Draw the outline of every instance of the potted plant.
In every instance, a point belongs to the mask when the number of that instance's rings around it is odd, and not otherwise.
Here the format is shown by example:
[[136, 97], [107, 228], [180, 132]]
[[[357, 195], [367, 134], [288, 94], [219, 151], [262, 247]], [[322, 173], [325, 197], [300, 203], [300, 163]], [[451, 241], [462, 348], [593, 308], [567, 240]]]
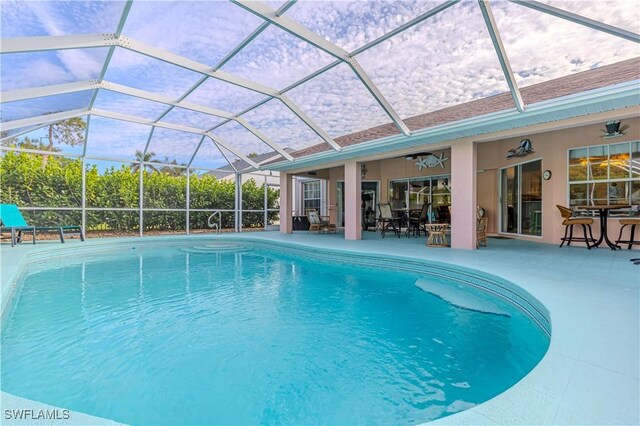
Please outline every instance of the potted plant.
[[606, 122], [605, 127], [606, 125], [606, 133], [609, 134], [616, 134], [619, 132], [620, 126], [620, 120], [611, 120]]

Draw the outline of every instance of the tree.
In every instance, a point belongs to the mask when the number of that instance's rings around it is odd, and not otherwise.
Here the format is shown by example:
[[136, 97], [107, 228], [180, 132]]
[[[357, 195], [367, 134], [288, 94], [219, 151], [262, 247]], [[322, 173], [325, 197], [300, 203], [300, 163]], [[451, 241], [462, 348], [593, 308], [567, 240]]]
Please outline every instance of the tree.
[[[158, 170], [162, 173], [166, 174], [170, 176], [182, 176], [186, 174], [186, 168], [180, 167], [163, 166]], [[181, 166], [186, 166], [186, 163], [178, 163], [175, 158], [170, 160], [166, 155], [162, 161], [163, 164]]]
[[[48, 146], [44, 145], [40, 139], [31, 139], [25, 135], [21, 140], [16, 137], [11, 137], [2, 142], [4, 146], [17, 147], [27, 149], [38, 150], [43, 151], [48, 149]], [[54, 151], [59, 151], [59, 149], [54, 147], [48, 150]]]
[[[131, 169], [132, 173], [137, 173], [140, 169], [141, 163], [147, 163], [155, 160], [155, 152], [150, 152], [144, 153], [140, 150], [136, 150], [135, 153], [136, 163], [132, 164]], [[152, 171], [158, 172], [159, 170], [154, 166], [149, 164], [145, 164], [145, 167]]]
[[49, 125], [48, 129], [49, 137], [49, 141], [48, 150], [52, 150], [54, 141], [71, 146], [77, 146], [83, 144], [85, 140], [86, 123], [81, 117], [74, 117]]
[[[57, 151], [54, 148], [54, 142], [71, 146], [76, 146], [84, 144], [85, 140], [86, 123], [81, 117], [74, 117], [54, 123], [48, 126], [48, 145], [41, 147], [47, 151]], [[44, 155], [42, 165], [43, 169], [45, 168], [49, 157], [48, 155]]]

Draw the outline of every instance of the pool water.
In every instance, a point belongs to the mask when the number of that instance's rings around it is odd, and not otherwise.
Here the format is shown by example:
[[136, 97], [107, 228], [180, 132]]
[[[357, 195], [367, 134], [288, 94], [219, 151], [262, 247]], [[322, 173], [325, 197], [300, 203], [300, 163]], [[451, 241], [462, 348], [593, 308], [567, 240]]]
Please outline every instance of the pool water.
[[[471, 289], [471, 296], [500, 306], [501, 315], [457, 307], [415, 285], [418, 280], [424, 284], [425, 277], [412, 273], [326, 263], [253, 247], [235, 251], [201, 252], [175, 248], [137, 248], [61, 261], [56, 259], [31, 271], [24, 279], [20, 293], [3, 328], [1, 363], [2, 390], [21, 397], [130, 424], [416, 424], [451, 414], [478, 404], [509, 388], [535, 366], [549, 346], [548, 338], [524, 313], [509, 304]], [[443, 285], [443, 279], [426, 278]]]

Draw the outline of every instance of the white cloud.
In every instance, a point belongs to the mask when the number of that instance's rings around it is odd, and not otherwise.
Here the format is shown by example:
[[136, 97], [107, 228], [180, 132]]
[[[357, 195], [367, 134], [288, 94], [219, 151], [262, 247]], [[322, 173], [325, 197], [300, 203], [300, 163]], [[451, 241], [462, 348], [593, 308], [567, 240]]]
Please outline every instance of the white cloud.
[[[193, 167], [212, 168], [222, 167], [227, 165], [227, 162], [218, 149], [209, 138], [206, 138], [197, 153], [192, 164]], [[233, 161], [237, 158], [233, 155], [230, 161]]]
[[215, 79], [210, 78], [186, 98], [188, 101], [207, 106], [231, 112], [238, 113], [246, 108], [251, 106], [264, 99], [265, 95]]
[[125, 35], [212, 66], [216, 65], [225, 55], [261, 23], [260, 19], [228, 2], [216, 1], [181, 1], [177, 2], [134, 2], [127, 19], [124, 29]]
[[98, 0], [84, 1], [22, 1], [2, 0], [2, 37], [40, 36], [51, 35], [85, 34], [96, 33], [111, 33], [115, 31], [125, 3], [121, 1], [102, 1]]
[[92, 116], [90, 122], [87, 143], [87, 155], [120, 158], [132, 160], [135, 159], [135, 150], [144, 150], [151, 128], [149, 126]]
[[[519, 86], [526, 86], [581, 71], [639, 56], [640, 47], [635, 43], [558, 18], [510, 3], [500, 2], [494, 7], [494, 13]], [[616, 25], [625, 25], [629, 16], [635, 16], [636, 22], [640, 22], [640, 8], [629, 2], [618, 2], [614, 5], [606, 2], [580, 2], [580, 11], [586, 16], [592, 15], [606, 16], [610, 23]], [[576, 2], [553, 2], [556, 7], [564, 6], [575, 11]]]
[[221, 69], [229, 72], [277, 89], [281, 89], [334, 61], [334, 58], [303, 41], [274, 26], [270, 26]]
[[222, 122], [225, 119], [211, 115], [185, 109], [176, 107], [171, 110], [162, 120], [171, 123], [185, 125], [205, 130], [209, 129], [215, 125]]
[[166, 105], [118, 93], [105, 90], [100, 90], [94, 102], [94, 108], [99, 109], [137, 116], [143, 118], [151, 120], [155, 120], [170, 107]]
[[232, 121], [214, 130], [212, 134], [223, 141], [228, 143], [238, 150], [240, 152], [246, 155], [253, 153], [262, 153], [272, 151], [270, 147], [266, 145], [258, 138], [236, 122]]
[[160, 128], [156, 128], [154, 132], [149, 145], [148, 152], [154, 152], [158, 161], [164, 161], [165, 157], [170, 161], [174, 159], [180, 163], [188, 163], [193, 155], [202, 136], [200, 135]]
[[106, 55], [102, 55], [103, 49], [76, 49], [72, 50], [62, 50], [57, 53], [58, 58], [69, 74], [73, 76], [75, 80], [87, 80], [96, 78], [100, 73], [103, 67]]
[[[300, 149], [322, 143], [322, 139], [278, 100], [271, 100], [263, 105], [247, 113], [244, 118], [259, 129], [268, 135], [271, 140], [283, 147], [288, 147], [294, 149]], [[270, 148], [264, 148], [261, 150], [253, 150], [256, 152], [266, 152]]]
[[287, 93], [297, 103], [324, 129], [334, 138], [345, 134], [362, 130], [391, 121], [389, 119], [364, 86], [347, 65], [342, 64]]
[[121, 48], [116, 48], [105, 76], [105, 80], [152, 92], [158, 93], [177, 98], [196, 83], [203, 76], [192, 71]]

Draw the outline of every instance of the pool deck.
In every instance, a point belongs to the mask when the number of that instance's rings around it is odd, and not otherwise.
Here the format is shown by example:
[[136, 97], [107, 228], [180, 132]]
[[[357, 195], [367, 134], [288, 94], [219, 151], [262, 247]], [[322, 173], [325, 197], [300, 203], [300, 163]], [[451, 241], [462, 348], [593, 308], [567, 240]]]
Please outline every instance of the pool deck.
[[[425, 238], [397, 238], [390, 234], [384, 240], [377, 234], [364, 232], [362, 241], [345, 241], [342, 234], [322, 235], [299, 232], [289, 235], [272, 232], [225, 234], [221, 237], [198, 235], [186, 237], [196, 243], [212, 238], [248, 238], [323, 248], [414, 258], [450, 263], [496, 275], [515, 283], [533, 295], [546, 306], [551, 315], [552, 331], [551, 343], [547, 354], [534, 370], [513, 387], [494, 398], [473, 408], [439, 420], [434, 424], [592, 424], [640, 424], [640, 266], [633, 265], [628, 259], [640, 256], [639, 250], [612, 251], [604, 248], [588, 250], [583, 245], [559, 248], [555, 245], [541, 244], [509, 239], [489, 239], [488, 247], [470, 251], [425, 247]], [[28, 256], [52, 251], [73, 253], [77, 248], [101, 250], [122, 241], [171, 241], [175, 236], [108, 239], [93, 239], [83, 243], [73, 239], [62, 245], [58, 242], [40, 242], [36, 245], [22, 244], [14, 248], [4, 244], [0, 247], [1, 287], [3, 305], [9, 292], [13, 277]]]

